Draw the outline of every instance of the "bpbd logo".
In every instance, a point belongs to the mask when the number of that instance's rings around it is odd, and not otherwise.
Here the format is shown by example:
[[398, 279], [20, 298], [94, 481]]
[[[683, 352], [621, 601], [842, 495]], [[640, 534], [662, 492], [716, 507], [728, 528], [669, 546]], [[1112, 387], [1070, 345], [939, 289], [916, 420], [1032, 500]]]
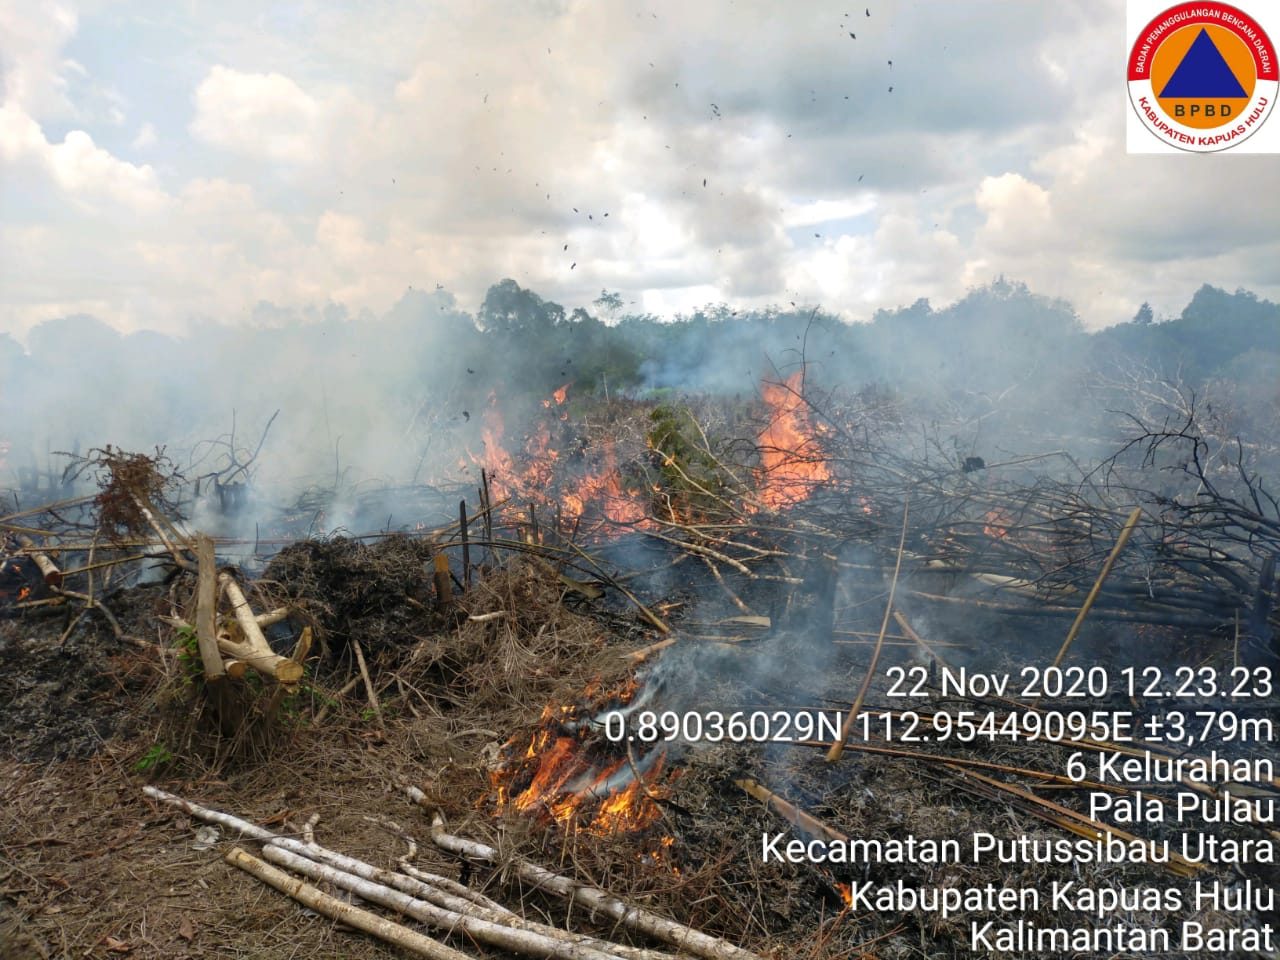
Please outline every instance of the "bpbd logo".
[[1138, 33], [1131, 48], [1128, 67], [1128, 88], [1134, 109], [1148, 131], [1168, 145], [1192, 152], [1214, 152], [1230, 149], [1257, 133], [1275, 105], [1278, 82], [1275, 50], [1265, 30], [1251, 14], [1225, 3], [1185, 3], [1165, 9]]

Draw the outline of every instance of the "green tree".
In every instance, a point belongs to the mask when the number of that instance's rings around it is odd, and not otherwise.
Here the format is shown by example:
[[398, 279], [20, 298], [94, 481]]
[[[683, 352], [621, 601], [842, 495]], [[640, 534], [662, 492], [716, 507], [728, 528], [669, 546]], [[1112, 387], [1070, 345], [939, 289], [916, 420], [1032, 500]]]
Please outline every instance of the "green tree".
[[566, 320], [564, 306], [544, 299], [532, 291], [521, 287], [514, 279], [504, 278], [488, 290], [479, 312], [480, 323], [486, 331], [518, 335], [543, 334]]
[[611, 320], [615, 319], [623, 306], [623, 300], [620, 293], [602, 289], [600, 296], [592, 302], [599, 312], [603, 313]]

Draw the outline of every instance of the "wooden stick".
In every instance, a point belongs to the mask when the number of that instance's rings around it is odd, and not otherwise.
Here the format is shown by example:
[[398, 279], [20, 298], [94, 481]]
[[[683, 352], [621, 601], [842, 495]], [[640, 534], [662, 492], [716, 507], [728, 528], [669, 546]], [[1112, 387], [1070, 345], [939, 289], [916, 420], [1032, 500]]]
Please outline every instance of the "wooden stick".
[[327, 701], [323, 704], [312, 720], [311, 726], [318, 726], [327, 718], [332, 706], [336, 704], [338, 699], [345, 696], [361, 683], [361, 677], [357, 676], [352, 678]]
[[902, 526], [895, 564], [884, 615], [875, 646], [872, 652], [871, 659], [850, 710], [841, 728], [839, 740], [833, 743], [825, 758], [826, 762], [831, 763], [838, 761], [872, 683], [893, 608], [895, 594], [900, 571], [908, 524], [909, 510], [909, 496], [904, 501]]
[[[991, 790], [1008, 794], [1026, 801], [1025, 810], [1037, 817], [1090, 840], [1095, 840], [1101, 835], [1110, 834], [1129, 843], [1139, 842], [1142, 838], [1118, 828], [1036, 795], [1018, 785], [987, 777], [974, 771], [952, 767], [965, 778], [979, 782]], [[1204, 868], [1204, 864], [1187, 860], [1177, 853], [1171, 852], [1169, 862], [1160, 864], [1166, 869], [1179, 876], [1190, 877]], [[1156, 841], [1144, 841], [1153, 847]]]
[[36, 515], [47, 512], [61, 510], [90, 503], [96, 499], [96, 494], [50, 503], [45, 503], [0, 517], [0, 525], [11, 526], [10, 521]]
[[213, 541], [202, 532], [197, 539], [197, 559], [198, 567], [197, 604], [195, 620], [198, 647], [206, 680], [211, 683], [221, 680], [226, 672], [218, 646], [216, 622], [217, 575]]
[[615, 579], [607, 574], [593, 558], [570, 540], [567, 545], [595, 568], [601, 579], [621, 592], [637, 609], [641, 616], [664, 635], [671, 635], [671, 627], [655, 614], [630, 591]]
[[646, 646], [637, 650], [622, 654], [623, 658], [637, 664], [642, 662], [654, 654], [676, 643], [679, 638], [670, 636], [665, 639]]
[[466, 502], [463, 498], [459, 503], [459, 525], [462, 548], [463, 580], [465, 590], [469, 590], [471, 586], [471, 571], [469, 534]]
[[750, 778], [734, 780], [735, 784], [756, 799], [761, 800], [773, 811], [811, 836], [830, 842], [848, 842], [849, 836], [837, 830]]
[[[933, 594], [907, 587], [912, 596], [933, 603], [951, 604], [990, 611], [1004, 615], [1043, 618], [1065, 618], [1078, 616], [1079, 610], [1069, 607], [1042, 604], [1030, 605], [1003, 604], [969, 597], [961, 597]], [[1223, 625], [1226, 620], [1222, 617], [1181, 615], [1153, 610], [1131, 610], [1099, 609], [1092, 615], [1097, 619], [1120, 622], [1182, 627], [1192, 629], [1214, 629]]]
[[917, 633], [909, 622], [900, 611], [895, 610], [893, 614], [894, 618], [907, 637], [919, 647], [927, 651], [934, 659], [943, 664], [947, 663], [946, 659], [939, 654], [934, 646]]
[[1132, 511], [1120, 533], [1092, 588], [1074, 621], [1052, 665], [1055, 668], [1059, 667], [1072, 643], [1076, 638], [1086, 617], [1094, 603], [1117, 558], [1127, 543], [1142, 516], [1142, 507], [1138, 506]]
[[186, 570], [193, 569], [191, 562], [182, 554], [171, 538], [167, 535], [153, 510], [143, 498], [131, 492], [130, 497], [148, 524], [157, 535], [178, 566]]
[[472, 960], [467, 955], [408, 928], [324, 893], [302, 880], [293, 877], [253, 856], [239, 847], [234, 847], [225, 857], [227, 862], [249, 873], [263, 882], [329, 919], [343, 923], [417, 955], [439, 960]]
[[360, 674], [364, 684], [369, 701], [377, 720], [379, 726], [385, 728], [385, 723], [377, 694], [371, 680], [359, 640], [353, 637], [350, 642], [356, 658]]

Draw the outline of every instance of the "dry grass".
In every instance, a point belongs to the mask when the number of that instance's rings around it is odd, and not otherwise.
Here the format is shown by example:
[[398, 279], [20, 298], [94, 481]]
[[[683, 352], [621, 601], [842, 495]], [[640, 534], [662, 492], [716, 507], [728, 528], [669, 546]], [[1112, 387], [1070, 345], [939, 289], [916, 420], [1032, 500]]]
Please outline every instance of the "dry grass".
[[[874, 838], [963, 836], [980, 829], [1009, 838], [1048, 829], [1007, 807], [966, 793], [937, 765], [859, 754], [827, 766], [816, 749], [719, 745], [673, 752], [658, 821], [644, 831], [604, 837], [497, 810], [490, 777], [508, 739], [527, 744], [547, 703], [598, 708], [587, 689], [612, 689], [630, 670], [621, 653], [644, 644], [644, 635], [569, 610], [554, 567], [534, 557], [488, 571], [446, 617], [426, 603], [428, 547], [402, 537], [370, 547], [345, 541], [299, 545], [282, 553], [255, 592], [255, 603], [290, 602], [326, 639], [305, 688], [240, 744], [214, 727], [167, 634], [157, 647], [93, 653], [110, 630], [89, 620], [68, 641], [84, 656], [70, 661], [49, 651], [37, 662], [49, 689], [87, 690], [92, 703], [115, 707], [106, 746], [58, 754], [41, 739], [13, 739], [0, 776], [0, 960], [28, 960], [32, 942], [52, 957], [390, 957], [389, 949], [314, 916], [223, 863], [219, 854], [237, 838], [223, 835], [214, 849], [194, 850], [195, 822], [143, 798], [139, 787], [150, 778], [173, 792], [290, 834], [318, 813], [320, 841], [381, 866], [392, 866], [404, 843], [369, 817], [395, 820], [418, 838], [418, 865], [480, 886], [533, 917], [563, 924], [565, 906], [517, 885], [502, 867], [472, 869], [429, 844], [427, 823], [396, 786], [403, 781], [421, 786], [455, 831], [611, 890], [630, 900], [771, 956], [815, 960], [864, 955], [894, 960], [971, 957], [961, 923], [924, 916], [858, 915], [845, 909], [836, 885], [864, 878], [863, 870], [760, 862], [760, 836], [787, 826], [733, 783], [752, 776], [849, 835]], [[804, 696], [793, 670], [770, 689], [757, 665], [789, 662], [804, 652], [761, 641], [718, 653], [685, 643], [683, 655], [665, 660], [666, 682], [701, 709], [767, 703], [796, 705]], [[908, 864], [869, 866], [869, 879], [928, 885], [980, 885], [993, 879], [989, 866]], [[115, 601], [133, 633], [156, 636], [154, 614], [168, 603], [165, 588], [150, 588]], [[347, 650], [351, 637], [363, 643], [386, 725], [374, 723], [363, 686], [334, 697], [354, 671]], [[59, 622], [26, 621], [4, 629], [23, 636], [27, 656], [12, 658], [7, 682], [62, 630]], [[1084, 881], [1142, 886], [1177, 882], [1146, 869], [1083, 868]], [[829, 697], [848, 696], [861, 677], [858, 661], [844, 659], [826, 669]], [[1035, 885], [1076, 875], [1074, 869], [1027, 866], [1004, 872], [1003, 883]], [[53, 718], [75, 711], [77, 698], [23, 700], [23, 710]], [[1009, 751], [1009, 760], [1049, 769], [1058, 758]], [[241, 707], [249, 716], [269, 693], [248, 689]], [[174, 755], [166, 764], [145, 762], [157, 743]], [[575, 909], [571, 923], [587, 928], [591, 920]], [[999, 751], [974, 749], [973, 755], [992, 761]]]

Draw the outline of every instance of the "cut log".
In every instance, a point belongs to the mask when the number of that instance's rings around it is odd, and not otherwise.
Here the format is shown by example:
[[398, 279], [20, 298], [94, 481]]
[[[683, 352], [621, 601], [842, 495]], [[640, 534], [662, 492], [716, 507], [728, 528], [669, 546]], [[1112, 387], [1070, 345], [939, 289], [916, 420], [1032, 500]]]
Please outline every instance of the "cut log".
[[51, 560], [49, 556], [38, 547], [32, 539], [24, 534], [18, 534], [16, 538], [20, 545], [26, 549], [40, 571], [47, 586], [55, 587], [61, 586], [63, 579], [63, 574], [59, 567]]
[[244, 661], [258, 673], [273, 678], [282, 683], [296, 683], [302, 678], [304, 671], [301, 664], [289, 658], [281, 656], [272, 651], [241, 589], [229, 573], [223, 572], [217, 578], [231, 605], [244, 641], [238, 641], [225, 631], [218, 635], [218, 647], [223, 653]]
[[248, 665], [245, 661], [236, 659], [228, 659], [222, 662], [226, 677], [236, 680], [243, 679], [248, 670]]

